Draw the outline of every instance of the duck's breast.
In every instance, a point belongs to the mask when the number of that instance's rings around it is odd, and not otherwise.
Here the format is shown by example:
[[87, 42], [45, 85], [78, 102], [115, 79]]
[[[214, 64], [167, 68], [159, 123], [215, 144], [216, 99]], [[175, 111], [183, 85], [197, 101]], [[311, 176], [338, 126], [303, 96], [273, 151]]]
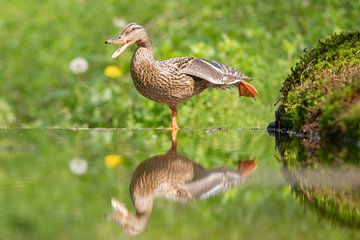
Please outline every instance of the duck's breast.
[[184, 157], [177, 155], [173, 158], [169, 158], [168, 154], [165, 155], [155, 156], [145, 161], [137, 167], [132, 177], [130, 187], [131, 195], [136, 198], [140, 196], [144, 198], [151, 196], [151, 198], [159, 197], [163, 197], [176, 200], [177, 198], [182, 197], [183, 193], [179, 191], [179, 186], [182, 186], [193, 178], [193, 165], [191, 161]]
[[148, 57], [140, 57], [135, 56], [132, 61], [131, 70], [132, 79], [137, 90], [144, 96], [154, 101], [166, 104], [170, 106], [175, 106], [180, 102], [191, 97], [192, 96], [197, 94], [206, 88], [205, 82], [203, 81], [179, 72], [182, 67], [193, 58], [178, 58], [161, 61], [155, 61]]

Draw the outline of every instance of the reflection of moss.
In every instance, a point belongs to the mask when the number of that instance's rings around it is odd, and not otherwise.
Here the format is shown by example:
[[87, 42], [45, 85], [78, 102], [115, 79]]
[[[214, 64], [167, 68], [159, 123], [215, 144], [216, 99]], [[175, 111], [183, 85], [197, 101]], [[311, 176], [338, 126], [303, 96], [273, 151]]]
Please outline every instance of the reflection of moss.
[[292, 69], [292, 73], [286, 79], [281, 89], [282, 96], [277, 119], [278, 126], [298, 131], [301, 130], [307, 131], [320, 130], [320, 132], [329, 130], [333, 133], [349, 134], [355, 136], [360, 136], [359, 123], [360, 109], [359, 105], [360, 95], [360, 88], [359, 84], [360, 76], [360, 31], [343, 33], [319, 42], [318, 46], [310, 51], [305, 53], [300, 62]]
[[[356, 146], [348, 148], [340, 146], [332, 146], [322, 143], [315, 148], [309, 149], [306, 144], [302, 144], [299, 139], [285, 140], [287, 141], [277, 139], [279, 148], [281, 149], [282, 161], [284, 168], [283, 172], [286, 179], [291, 185], [294, 193], [303, 203], [315, 210], [321, 218], [328, 219], [334, 223], [354, 227], [360, 227], [360, 190], [358, 185], [357, 178], [353, 179], [352, 176], [357, 176], [359, 172], [359, 165], [360, 154]], [[331, 168], [335, 163], [337, 168]], [[334, 172], [338, 175], [333, 176]]]
[[307, 181], [303, 179], [301, 175], [294, 174], [294, 173], [290, 171], [286, 173], [288, 180], [292, 181], [292, 189], [298, 198], [304, 203], [309, 206], [316, 211], [320, 218], [327, 219], [336, 224], [344, 225], [354, 227], [360, 227], [360, 217], [359, 213], [360, 209], [360, 197], [358, 192], [354, 192], [347, 190], [334, 189], [323, 187], [323, 188], [309, 184], [303, 183]]

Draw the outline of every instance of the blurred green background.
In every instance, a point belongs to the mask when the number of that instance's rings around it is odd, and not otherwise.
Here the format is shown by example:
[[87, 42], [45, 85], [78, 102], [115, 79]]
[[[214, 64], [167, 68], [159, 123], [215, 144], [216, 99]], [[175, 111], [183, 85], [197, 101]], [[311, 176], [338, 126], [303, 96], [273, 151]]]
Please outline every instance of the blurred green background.
[[[30, 3], [23, 0], [1, 1], [0, 31], [0, 127], [166, 127], [170, 125], [170, 111], [165, 106], [154, 103], [141, 96], [134, 87], [129, 72], [129, 66], [134, 47], [128, 49], [117, 60], [110, 59], [115, 47], [103, 44], [105, 40], [118, 34], [125, 23], [136, 22], [145, 26], [151, 34], [155, 50], [155, 55], [159, 59], [190, 55], [215, 60], [238, 68], [254, 79], [253, 83], [260, 93], [256, 101], [245, 98], [239, 99], [236, 90], [227, 91], [209, 90], [179, 106], [179, 125], [185, 127], [265, 127], [269, 121], [273, 120], [274, 105], [279, 95], [279, 89], [284, 79], [305, 48], [312, 48], [319, 39], [344, 30], [356, 30], [360, 25], [360, 2], [343, 0], [317, 1], [264, 1], [252, 0], [236, 1], [232, 0], [218, 1], [214, 0], [192, 1], [133, 1], [107, 0], [103, 1], [69, 0], [37, 1]], [[88, 63], [88, 70], [82, 74], [74, 74], [69, 67], [70, 62], [76, 57], [83, 57]], [[122, 71], [113, 78], [105, 75], [104, 70], [111, 65], [118, 67]]]

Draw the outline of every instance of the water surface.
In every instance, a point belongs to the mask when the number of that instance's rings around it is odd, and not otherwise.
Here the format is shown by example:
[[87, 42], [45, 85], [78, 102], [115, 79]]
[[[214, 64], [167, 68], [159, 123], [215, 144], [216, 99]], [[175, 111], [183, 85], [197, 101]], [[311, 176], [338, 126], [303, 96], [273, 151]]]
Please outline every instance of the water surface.
[[[359, 202], [360, 197], [359, 146], [352, 144], [331, 147], [297, 138], [275, 139], [264, 130], [228, 129], [179, 130], [176, 155], [203, 169], [229, 169], [236, 172], [241, 164], [252, 159], [258, 167], [241, 181], [225, 190], [212, 192], [214, 196], [199, 197], [188, 201], [177, 201], [155, 197], [148, 223], [136, 238], [141, 239], [323, 239], [360, 239], [359, 225], [360, 221]], [[171, 133], [161, 129], [98, 129], [92, 130], [30, 129], [0, 130], [0, 239], [126, 239], [131, 238], [120, 225], [107, 219], [112, 212], [111, 199], [118, 199], [133, 215], [136, 210], [132, 202], [129, 188], [133, 172], [142, 163], [157, 156], [162, 156], [171, 149]]]

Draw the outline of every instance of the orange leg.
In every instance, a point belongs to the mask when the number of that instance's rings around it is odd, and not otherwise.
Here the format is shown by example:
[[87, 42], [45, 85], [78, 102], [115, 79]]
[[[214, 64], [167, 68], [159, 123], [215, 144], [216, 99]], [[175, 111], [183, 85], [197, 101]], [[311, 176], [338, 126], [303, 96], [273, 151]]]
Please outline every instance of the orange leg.
[[178, 129], [172, 129], [172, 148], [175, 149], [176, 149], [177, 143], [177, 135]]
[[179, 129], [178, 125], [177, 124], [176, 118], [177, 114], [177, 110], [176, 109], [172, 109], [172, 129]]
[[172, 133], [172, 146], [176, 148], [176, 142], [177, 132], [179, 128], [177, 124], [176, 118], [177, 112], [176, 108], [174, 109], [172, 109], [172, 129], [171, 127]]

